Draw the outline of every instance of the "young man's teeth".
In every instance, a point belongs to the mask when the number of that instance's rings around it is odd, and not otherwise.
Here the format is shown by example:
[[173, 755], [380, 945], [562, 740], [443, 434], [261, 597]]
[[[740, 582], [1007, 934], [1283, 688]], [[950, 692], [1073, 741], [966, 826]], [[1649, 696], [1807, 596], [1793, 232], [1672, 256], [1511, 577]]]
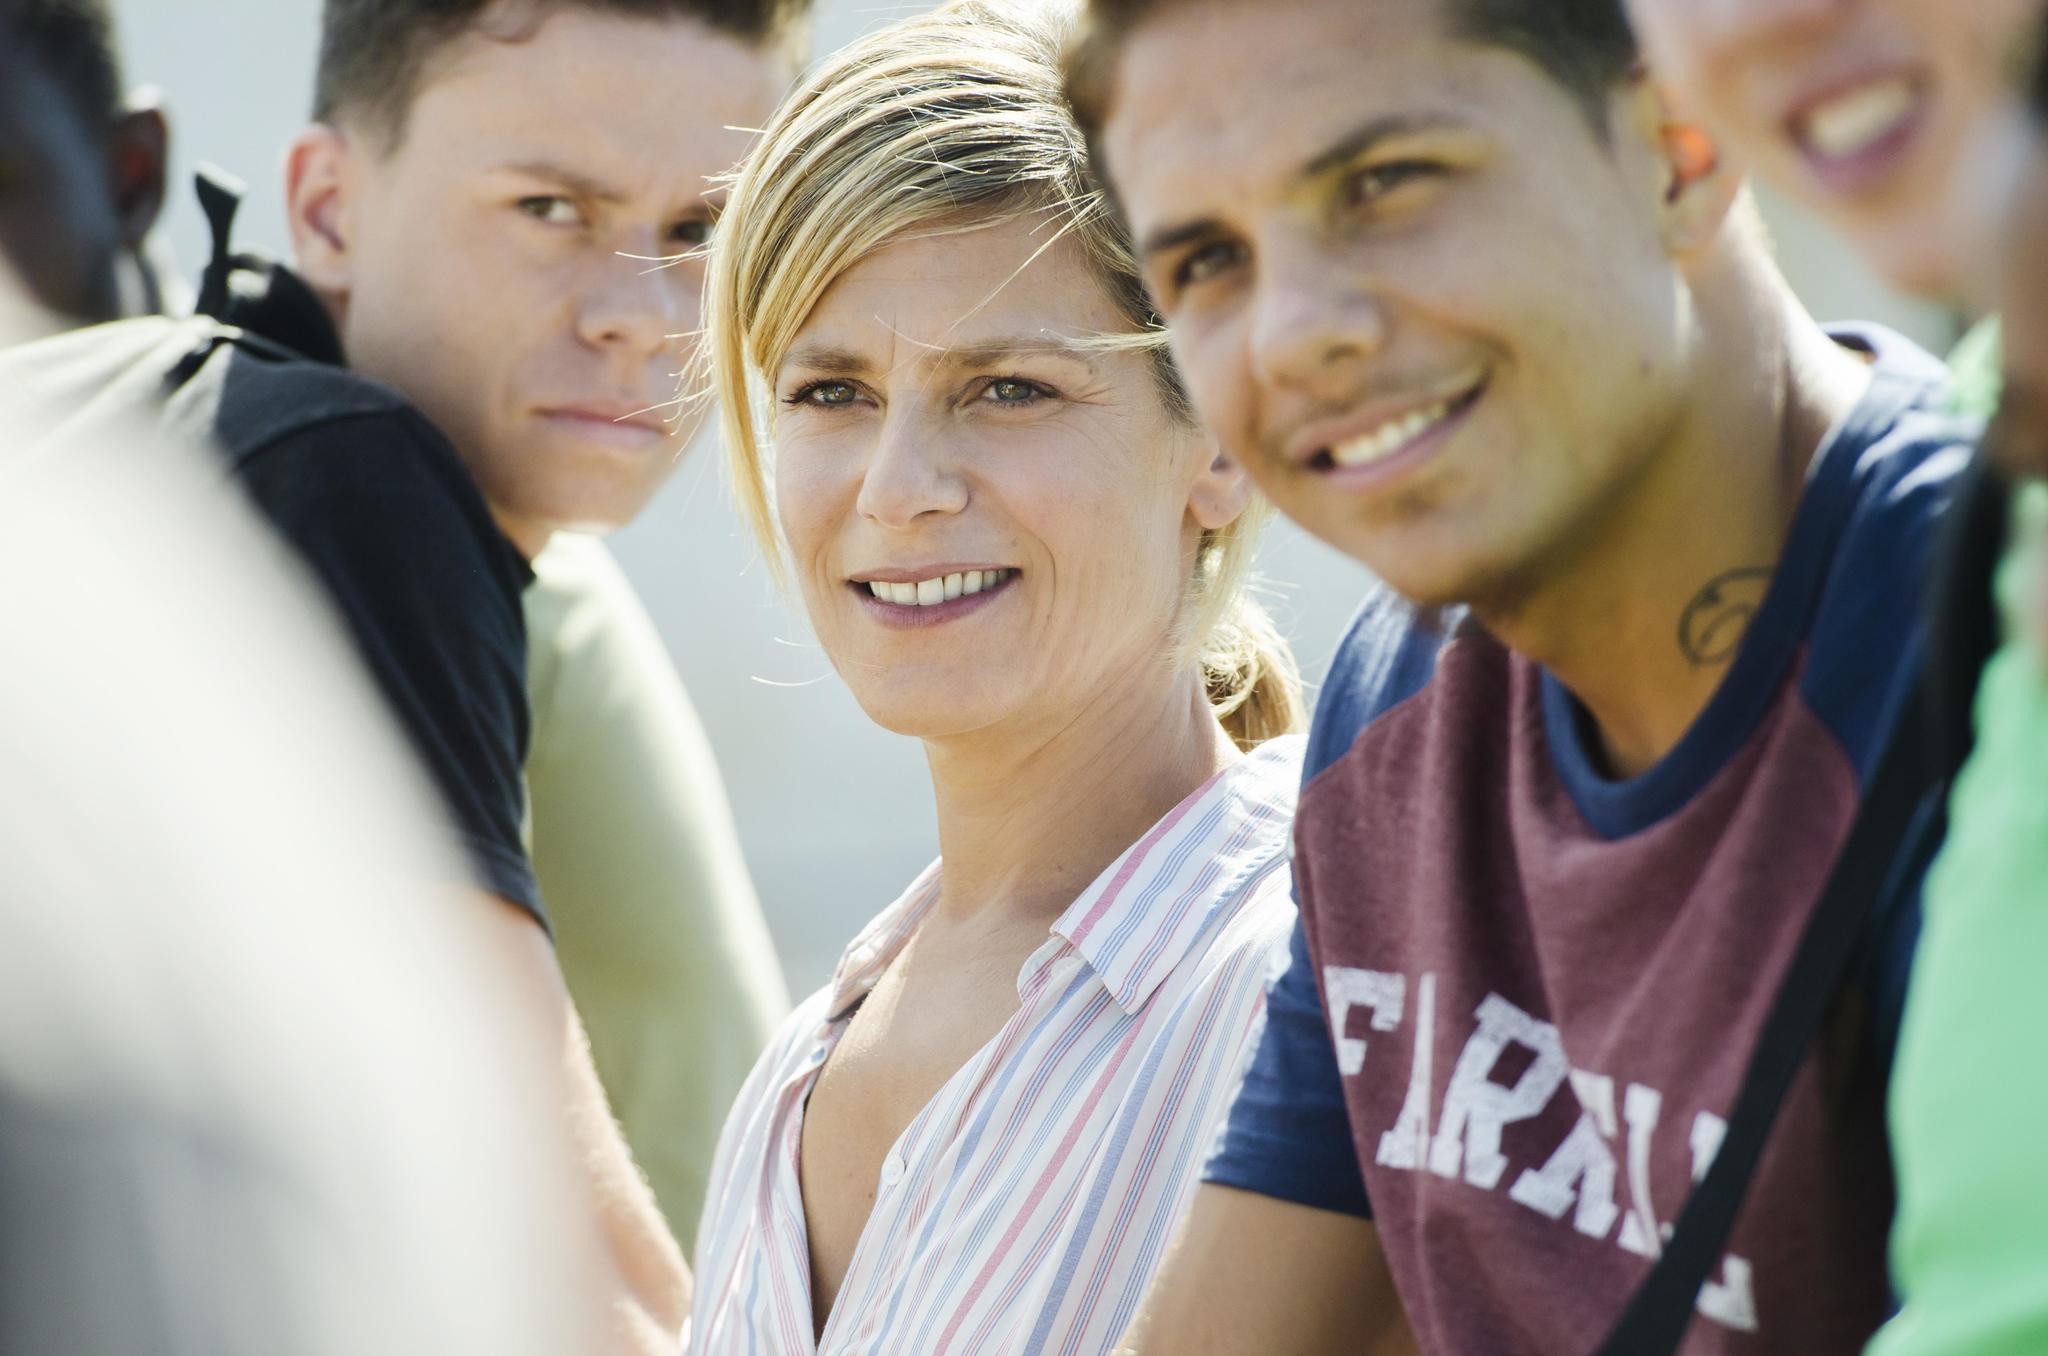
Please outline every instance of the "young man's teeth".
[[1352, 467], [1370, 464], [1398, 452], [1445, 418], [1449, 411], [1450, 401], [1437, 403], [1390, 422], [1370, 433], [1340, 444], [1332, 449], [1332, 458], [1339, 466]]
[[1911, 82], [1901, 79], [1867, 85], [1811, 109], [1804, 118], [1806, 140], [1814, 150], [1832, 159], [1849, 158], [1867, 149], [1894, 130], [1912, 110], [1918, 96]]
[[993, 587], [1008, 577], [1009, 570], [975, 570], [953, 573], [912, 583], [892, 583], [881, 581], [869, 581], [868, 586], [872, 595], [879, 600], [902, 606], [929, 606], [956, 599], [965, 594], [975, 594]]

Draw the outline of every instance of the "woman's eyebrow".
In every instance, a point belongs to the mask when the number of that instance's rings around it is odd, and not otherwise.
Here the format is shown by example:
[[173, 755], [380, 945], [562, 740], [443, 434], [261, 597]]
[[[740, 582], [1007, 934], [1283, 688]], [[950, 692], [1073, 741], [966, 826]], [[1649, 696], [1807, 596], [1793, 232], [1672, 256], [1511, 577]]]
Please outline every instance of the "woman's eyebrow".
[[1039, 333], [1038, 334], [996, 337], [948, 346], [937, 355], [941, 361], [954, 366], [984, 366], [1000, 364], [1003, 360], [1021, 357], [1052, 357], [1069, 359], [1093, 368], [1098, 347], [1086, 340]]
[[865, 357], [851, 350], [828, 344], [812, 343], [798, 343], [786, 354], [777, 369], [778, 373], [791, 367], [799, 367], [807, 371], [832, 376], [844, 376], [862, 373], [869, 369], [870, 363]]

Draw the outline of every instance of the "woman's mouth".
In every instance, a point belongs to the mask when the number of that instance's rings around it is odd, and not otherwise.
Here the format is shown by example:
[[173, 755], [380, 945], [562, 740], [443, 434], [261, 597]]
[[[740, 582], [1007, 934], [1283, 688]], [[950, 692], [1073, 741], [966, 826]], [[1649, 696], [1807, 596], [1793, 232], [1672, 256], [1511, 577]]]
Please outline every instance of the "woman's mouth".
[[866, 608], [887, 624], [902, 626], [927, 626], [949, 621], [979, 609], [1013, 582], [1020, 572], [1014, 568], [981, 568], [923, 574], [892, 571], [892, 578], [851, 579], [848, 584]]

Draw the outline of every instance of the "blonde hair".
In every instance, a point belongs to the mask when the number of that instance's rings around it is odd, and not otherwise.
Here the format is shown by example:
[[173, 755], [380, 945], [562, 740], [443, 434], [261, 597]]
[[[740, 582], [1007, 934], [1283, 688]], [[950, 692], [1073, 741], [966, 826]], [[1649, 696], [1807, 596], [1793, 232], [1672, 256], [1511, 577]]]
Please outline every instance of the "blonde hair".
[[[1171, 415], [1186, 424], [1195, 417], [1166, 347], [1166, 333], [1146, 297], [1130, 238], [1088, 168], [1086, 146], [1061, 89], [1060, 54], [1072, 24], [1065, 5], [956, 0], [926, 15], [896, 23], [843, 48], [812, 74], [780, 109], [734, 177], [712, 252], [707, 294], [711, 391], [718, 399], [735, 496], [780, 579], [782, 562], [765, 462], [766, 383], [825, 292], [851, 265], [911, 230], [938, 233], [1036, 216], [1051, 224], [1043, 250], [1070, 239], [1132, 327], [1130, 334], [1103, 337], [1105, 346], [1138, 348], [1150, 354]], [[1304, 725], [1298, 672], [1290, 650], [1245, 587], [1258, 529], [1271, 510], [1259, 499], [1230, 525], [1201, 535], [1179, 654], [1200, 662], [1213, 711], [1242, 748]]]

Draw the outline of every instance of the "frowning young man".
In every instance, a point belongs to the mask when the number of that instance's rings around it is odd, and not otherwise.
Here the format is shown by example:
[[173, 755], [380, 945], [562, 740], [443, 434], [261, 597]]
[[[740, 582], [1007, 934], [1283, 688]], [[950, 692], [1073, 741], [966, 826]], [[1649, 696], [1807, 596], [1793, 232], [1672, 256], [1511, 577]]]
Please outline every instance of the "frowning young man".
[[[1881, 329], [1816, 326], [1779, 276], [1735, 172], [1702, 130], [1676, 120], [1642, 68], [1618, 0], [1303, 0], [1256, 8], [1210, 0], [1095, 0], [1090, 33], [1070, 56], [1070, 88], [1134, 233], [1197, 405], [1278, 507], [1384, 579], [1339, 650], [1317, 714], [1296, 835], [1302, 924], [1260, 1048], [1181, 1236], [1128, 1341], [1143, 1353], [1584, 1350], [1613, 1324], [1717, 1150], [1764, 1015], [1917, 676], [1914, 611], [1931, 523], [1962, 460], [1935, 360]], [[1917, 841], [1827, 1036], [1807, 1052], [1725, 1252], [1700, 1294], [1687, 1351], [1856, 1351], [1884, 1316], [1888, 1191], [1881, 1076], [1913, 933]]]
[[[327, 0], [312, 124], [292, 143], [285, 186], [297, 268], [326, 313], [284, 326], [262, 303], [230, 310], [291, 347], [318, 353], [329, 322], [351, 369], [395, 386], [449, 439], [532, 579], [522, 593], [533, 729], [528, 757], [532, 870], [552, 923], [560, 968], [589, 1033], [597, 1070], [672, 1233], [689, 1238], [723, 1112], [787, 1001], [705, 738], [646, 614], [613, 560], [590, 535], [630, 522], [673, 469], [695, 422], [672, 407], [698, 319], [702, 258], [720, 200], [713, 178], [734, 164], [801, 64], [809, 0]], [[235, 294], [289, 291], [276, 273], [237, 278]]]

